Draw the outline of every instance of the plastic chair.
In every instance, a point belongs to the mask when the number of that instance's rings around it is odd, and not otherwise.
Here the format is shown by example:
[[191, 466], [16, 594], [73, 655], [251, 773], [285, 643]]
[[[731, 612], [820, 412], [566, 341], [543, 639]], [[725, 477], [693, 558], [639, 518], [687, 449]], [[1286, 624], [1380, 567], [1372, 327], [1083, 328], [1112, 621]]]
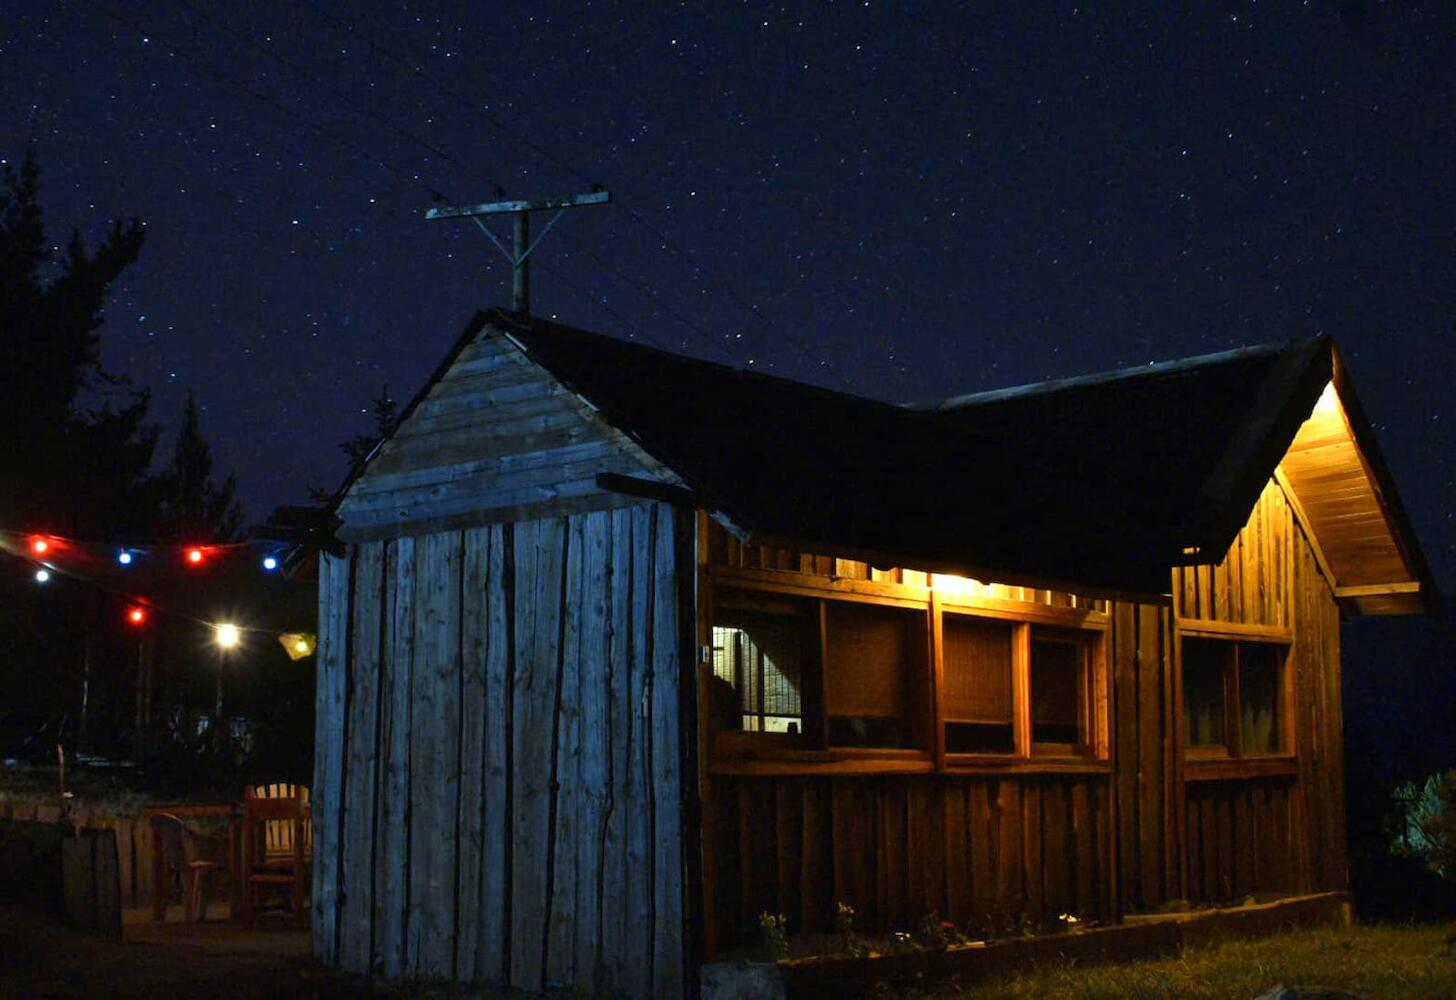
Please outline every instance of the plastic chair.
[[203, 913], [203, 891], [205, 878], [208, 873], [223, 867], [219, 862], [199, 858], [199, 845], [207, 839], [190, 828], [181, 818], [169, 813], [160, 813], [152, 817], [153, 832], [162, 845], [164, 863], [168, 872], [183, 878], [185, 917], [188, 922], [201, 921]]

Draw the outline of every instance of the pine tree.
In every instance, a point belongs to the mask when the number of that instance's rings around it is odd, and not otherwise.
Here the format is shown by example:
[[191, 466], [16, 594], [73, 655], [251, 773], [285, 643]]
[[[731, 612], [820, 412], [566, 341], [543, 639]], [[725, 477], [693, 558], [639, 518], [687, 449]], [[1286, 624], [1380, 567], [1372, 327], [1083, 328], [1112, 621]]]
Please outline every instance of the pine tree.
[[145, 525], [147, 477], [157, 433], [146, 421], [149, 398], [121, 378], [104, 373], [99, 362], [99, 331], [108, 290], [123, 270], [137, 260], [145, 237], [140, 221], [113, 222], [101, 244], [91, 251], [75, 232], [58, 261], [48, 244], [40, 203], [40, 170], [29, 150], [18, 169], [0, 169], [0, 441], [4, 441], [7, 461], [0, 465], [0, 494], [7, 498], [5, 518], [32, 528], [90, 537], [113, 536]]
[[340, 448], [350, 459], [351, 467], [356, 467], [368, 459], [375, 447], [392, 433], [397, 425], [397, 402], [390, 396], [387, 383], [382, 386], [380, 395], [372, 402], [375, 434], [357, 434], [340, 444]]
[[162, 536], [166, 541], [224, 543], [238, 539], [243, 517], [235, 497], [235, 477], [230, 473], [220, 486], [213, 481], [213, 459], [210, 446], [201, 433], [198, 409], [194, 396], [189, 393], [182, 424], [179, 430], [171, 464], [157, 477], [162, 503]]

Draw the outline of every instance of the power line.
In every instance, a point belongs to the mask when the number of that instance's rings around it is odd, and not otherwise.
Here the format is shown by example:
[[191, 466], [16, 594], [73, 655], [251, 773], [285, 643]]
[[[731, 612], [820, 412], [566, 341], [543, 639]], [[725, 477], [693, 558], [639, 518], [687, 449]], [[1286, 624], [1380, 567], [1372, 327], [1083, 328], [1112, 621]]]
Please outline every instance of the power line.
[[[333, 15], [311, 0], [306, 0], [306, 5], [321, 17], [389, 58], [483, 118], [492, 126], [583, 183], [590, 184], [596, 182], [563, 158], [512, 127], [488, 109], [467, 98], [411, 61], [364, 34], [351, 24]], [[763, 313], [757, 305], [740, 296], [705, 266], [700, 263], [629, 203], [622, 202], [622, 206], [630, 217], [658, 239], [660, 243], [717, 286], [730, 298], [749, 311], [766, 327], [776, 332], [805, 359], [833, 371], [838, 379], [848, 388], [853, 388], [852, 381], [823, 358], [810, 351], [798, 337]]]
[[[367, 108], [347, 94], [321, 80], [317, 76], [295, 62], [209, 14], [200, 10], [189, 0], [177, 0], [180, 4], [233, 37], [282, 64], [319, 89], [352, 109], [382, 124], [446, 162], [464, 170], [470, 169], [451, 154], [371, 108]], [[657, 293], [609, 264], [599, 256], [572, 241], [567, 242], [605, 268], [609, 268], [639, 291], [647, 295], [667, 313], [686, 325], [706, 340], [736, 367], [738, 360], [727, 353], [715, 337], [687, 317], [673, 309]], [[542, 265], [553, 276], [560, 278], [560, 272]]]
[[[456, 200], [438, 186], [421, 179], [419, 175], [395, 166], [386, 159], [337, 133], [307, 120], [295, 110], [250, 86], [193, 50], [183, 48], [96, 0], [79, 1], [103, 16], [137, 33], [152, 38], [172, 54], [190, 61], [206, 71], [218, 81], [245, 94], [303, 125], [310, 131], [362, 159], [375, 164], [426, 192], [434, 199]], [[578, 293], [587, 302], [609, 314], [626, 328], [646, 332], [643, 323], [631, 321], [599, 299], [594, 293], [571, 282], [559, 271], [542, 262], [541, 268]], [[713, 337], [674, 311], [650, 290], [637, 285], [666, 311], [699, 333], [735, 368], [739, 361], [727, 353]], [[464, 165], [443, 151], [437, 151], [441, 158], [463, 169]], [[264, 48], [266, 53], [288, 65], [288, 60]], [[386, 121], [391, 127], [412, 138], [412, 133]], [[383, 116], [370, 111], [370, 117], [384, 121]], [[620, 277], [632, 283], [631, 279], [614, 267]], [[313, 76], [299, 69], [307, 77]], [[320, 83], [325, 90], [333, 90]]]
[[296, 109], [288, 107], [241, 81], [201, 55], [182, 48], [143, 27], [140, 23], [121, 14], [94, 0], [78, 0], [83, 4], [105, 17], [141, 35], [145, 34], [159, 43], [173, 55], [187, 59], [205, 70], [217, 80], [242, 92], [288, 117], [297, 120], [311, 131], [363, 159], [369, 161], [434, 196], [439, 195], [439, 191], [431, 185], [421, 180], [419, 176], [399, 168], [354, 142], [302, 118]]

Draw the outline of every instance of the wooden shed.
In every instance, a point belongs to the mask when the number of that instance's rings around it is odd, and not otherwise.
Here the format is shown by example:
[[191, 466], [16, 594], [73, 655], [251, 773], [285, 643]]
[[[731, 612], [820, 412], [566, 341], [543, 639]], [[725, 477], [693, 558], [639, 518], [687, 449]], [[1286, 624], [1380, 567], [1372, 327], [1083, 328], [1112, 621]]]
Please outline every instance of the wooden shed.
[[653, 996], [688, 994], [701, 962], [756, 938], [758, 913], [785, 913], [792, 933], [832, 930], [837, 902], [853, 905], [864, 931], [914, 928], [927, 913], [993, 931], [1066, 913], [1108, 921], [1176, 899], [1224, 902], [1252, 893], [1300, 894], [1346, 887], [1339, 624], [1346, 615], [1420, 613], [1434, 601], [1429, 575], [1334, 345], [1325, 337], [904, 408], [728, 368], [514, 314], [478, 314], [397, 427], [343, 491], [337, 507], [344, 556], [321, 559], [313, 926], [319, 957], [349, 970]]

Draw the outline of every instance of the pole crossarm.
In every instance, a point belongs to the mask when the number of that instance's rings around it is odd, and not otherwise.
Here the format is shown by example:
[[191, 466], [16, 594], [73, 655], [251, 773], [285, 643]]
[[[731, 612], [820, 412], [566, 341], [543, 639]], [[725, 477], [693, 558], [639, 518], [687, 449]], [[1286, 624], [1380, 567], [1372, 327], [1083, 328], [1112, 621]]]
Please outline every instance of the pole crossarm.
[[[606, 204], [610, 202], [610, 193], [604, 190], [594, 190], [587, 193], [553, 198], [502, 200], [470, 206], [429, 209], [424, 216], [427, 221], [468, 218], [484, 233], [512, 266], [513, 308], [524, 315], [529, 312], [530, 290], [528, 259], [544, 237], [555, 225], [566, 209]], [[509, 251], [481, 217], [496, 214], [514, 215], [514, 229], [512, 247]], [[530, 213], [534, 211], [553, 211], [553, 216], [533, 242], [530, 238]]]
[[568, 196], [535, 200], [523, 199], [505, 200], [475, 205], [429, 209], [424, 216], [427, 221], [485, 215], [550, 210], [610, 203], [610, 192], [598, 191]]

